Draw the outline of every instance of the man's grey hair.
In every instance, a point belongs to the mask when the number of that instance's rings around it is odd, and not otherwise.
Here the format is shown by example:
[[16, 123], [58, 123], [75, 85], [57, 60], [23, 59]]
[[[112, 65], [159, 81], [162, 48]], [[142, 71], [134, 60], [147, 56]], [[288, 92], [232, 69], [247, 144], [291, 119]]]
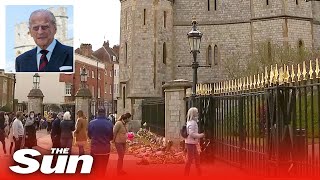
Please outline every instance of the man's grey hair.
[[30, 16], [29, 19], [29, 29], [31, 26], [31, 19], [34, 14], [41, 13], [45, 13], [49, 15], [50, 21], [54, 26], [56, 28], [57, 28], [56, 23], [56, 19], [54, 15], [51, 11], [44, 9], [38, 9], [40, 10], [33, 11]]

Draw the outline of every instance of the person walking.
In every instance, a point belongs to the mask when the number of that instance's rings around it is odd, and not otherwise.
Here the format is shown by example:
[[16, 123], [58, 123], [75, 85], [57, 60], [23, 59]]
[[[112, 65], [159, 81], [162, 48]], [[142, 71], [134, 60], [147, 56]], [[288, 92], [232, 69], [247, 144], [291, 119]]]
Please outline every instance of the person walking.
[[90, 138], [91, 142], [91, 154], [97, 162], [96, 161], [97, 166], [93, 170], [98, 177], [104, 176], [105, 172], [106, 169], [108, 164], [110, 152], [110, 142], [113, 138], [113, 126], [110, 120], [109, 121], [106, 117], [105, 109], [99, 109], [97, 118], [89, 122], [88, 131], [88, 137]]
[[187, 151], [187, 159], [184, 172], [184, 175], [187, 176], [189, 175], [190, 171], [191, 164], [194, 158], [198, 175], [201, 175], [200, 158], [200, 157], [199, 153], [197, 149], [197, 145], [199, 144], [199, 139], [204, 137], [203, 133], [198, 134], [199, 130], [197, 122], [198, 120], [198, 109], [194, 107], [193, 107], [188, 110], [187, 117], [187, 127], [186, 125], [188, 135], [185, 139], [185, 143]]
[[84, 150], [84, 146], [86, 145], [87, 141], [87, 137], [88, 121], [84, 114], [82, 110], [78, 110], [77, 115], [76, 129], [74, 133], [76, 138], [76, 143], [79, 149], [79, 155], [83, 155], [85, 153]]
[[66, 111], [63, 116], [63, 120], [60, 123], [61, 134], [60, 141], [61, 148], [69, 148], [69, 153], [71, 154], [72, 147], [73, 141], [73, 131], [75, 130], [75, 126], [74, 121], [71, 120], [71, 115], [69, 111]]
[[59, 112], [58, 114], [52, 123], [52, 129], [50, 135], [51, 135], [52, 145], [53, 148], [60, 148], [61, 131], [60, 125], [61, 121], [63, 118], [64, 113], [63, 112]]
[[0, 111], [0, 140], [2, 144], [3, 148], [4, 155], [5, 154], [7, 153], [6, 148], [5, 137], [6, 139], [5, 129], [7, 125], [5, 121], [5, 113], [2, 111]]
[[113, 129], [114, 138], [113, 140], [115, 144], [116, 149], [118, 154], [117, 171], [118, 175], [123, 175], [127, 173], [124, 171], [123, 170], [123, 161], [126, 149], [126, 145], [127, 135], [128, 131], [126, 126], [129, 121], [131, 114], [129, 113], [127, 113], [120, 116], [120, 117], [115, 124], [114, 128]]
[[34, 111], [31, 111], [29, 114], [28, 118], [26, 119], [24, 133], [25, 131], [25, 140], [24, 147], [29, 148], [31, 149], [32, 147], [37, 146], [36, 132], [35, 115]]
[[23, 115], [24, 114], [20, 111], [19, 110], [16, 114], [16, 118], [13, 122], [12, 127], [13, 137], [15, 144], [14, 152], [15, 152], [20, 149], [21, 149], [22, 145], [22, 142], [24, 134], [24, 130], [22, 122], [24, 118]]

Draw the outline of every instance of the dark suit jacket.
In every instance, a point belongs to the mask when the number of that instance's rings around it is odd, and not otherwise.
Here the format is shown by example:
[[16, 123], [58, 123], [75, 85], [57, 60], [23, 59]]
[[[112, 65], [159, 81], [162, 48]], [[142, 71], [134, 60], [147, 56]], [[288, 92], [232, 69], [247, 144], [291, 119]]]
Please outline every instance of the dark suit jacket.
[[[74, 64], [73, 55], [73, 47], [67, 46], [62, 44], [58, 41], [57, 41], [50, 59], [44, 70], [46, 72], [73, 72], [73, 64]], [[37, 59], [37, 48], [35, 48], [22, 54], [16, 58], [15, 69], [16, 67], [16, 72], [38, 72]], [[68, 70], [64, 70], [60, 71], [59, 67], [63, 67], [64, 66], [71, 66], [72, 68], [72, 69]]]

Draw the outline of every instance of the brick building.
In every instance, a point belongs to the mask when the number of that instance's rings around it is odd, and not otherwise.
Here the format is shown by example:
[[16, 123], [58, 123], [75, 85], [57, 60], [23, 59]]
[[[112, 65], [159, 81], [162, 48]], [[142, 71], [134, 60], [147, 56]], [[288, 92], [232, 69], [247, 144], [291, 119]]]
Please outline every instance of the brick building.
[[163, 96], [162, 83], [176, 79], [186, 79], [192, 81], [192, 70], [188, 67], [177, 68], [178, 65], [191, 64], [193, 59], [190, 54], [188, 40], [186, 35], [191, 29], [191, 22], [193, 17], [198, 21], [198, 29], [203, 33], [200, 51], [197, 60], [200, 65], [211, 64], [211, 68], [201, 68], [198, 72], [198, 83], [221, 81], [226, 78], [226, 74], [220, 63], [236, 56], [239, 62], [245, 62], [247, 57], [254, 54], [256, 45], [262, 42], [269, 42], [273, 44], [295, 47], [302, 43], [306, 49], [315, 50], [320, 50], [320, 2], [306, 2], [302, 0], [244, 0], [240, 1], [230, 0], [121, 0], [120, 45], [119, 63], [120, 69], [120, 96], [118, 104], [118, 113], [128, 111], [132, 113], [134, 120], [141, 120], [141, 105], [143, 99]]
[[119, 83], [119, 75], [118, 54], [119, 46], [115, 46], [112, 48], [110, 48], [109, 43], [109, 41], [105, 42], [104, 42], [102, 47], [95, 51], [94, 51], [92, 55], [97, 58], [101, 60], [105, 65], [105, 82], [104, 87], [105, 85], [105, 91], [104, 91], [106, 98], [110, 103], [111, 101], [111, 106], [113, 109], [109, 112], [114, 112], [116, 111], [117, 103], [117, 98], [119, 95], [119, 91], [118, 87]]

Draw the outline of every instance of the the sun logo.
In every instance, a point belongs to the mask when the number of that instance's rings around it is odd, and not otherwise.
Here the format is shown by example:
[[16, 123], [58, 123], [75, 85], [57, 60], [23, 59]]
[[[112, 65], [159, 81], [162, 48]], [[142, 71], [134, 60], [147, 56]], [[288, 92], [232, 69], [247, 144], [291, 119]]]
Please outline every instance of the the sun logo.
[[[69, 174], [75, 174], [77, 167], [79, 161], [83, 161], [80, 173], [84, 174], [88, 174], [91, 172], [93, 161], [93, 157], [89, 155], [69, 155], [69, 148], [51, 148], [51, 155], [44, 155], [40, 167], [40, 163], [37, 160], [32, 158], [33, 157], [42, 155], [39, 151], [32, 149], [22, 149], [15, 152], [13, 156], [14, 161], [21, 164], [28, 166], [26, 167], [22, 167], [18, 165], [14, 166], [10, 166], [10, 168], [13, 172], [21, 174], [28, 174], [33, 173], [40, 169], [43, 174], [53, 174], [51, 173], [62, 174], [64, 173]], [[55, 167], [51, 167], [54, 155], [54, 153], [58, 155], [57, 161]], [[26, 155], [33, 156], [31, 157], [26, 157]]]

